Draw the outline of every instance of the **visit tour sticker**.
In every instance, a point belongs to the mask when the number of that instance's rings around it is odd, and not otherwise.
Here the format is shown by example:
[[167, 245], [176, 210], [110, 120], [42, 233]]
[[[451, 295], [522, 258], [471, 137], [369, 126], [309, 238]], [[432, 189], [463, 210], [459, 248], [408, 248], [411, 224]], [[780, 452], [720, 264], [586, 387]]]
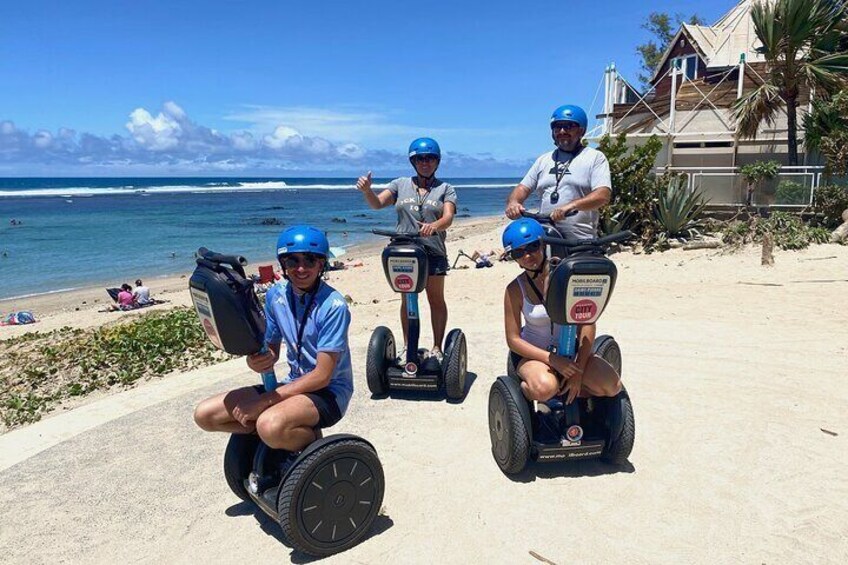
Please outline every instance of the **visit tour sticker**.
[[403, 274], [395, 277], [394, 282], [394, 286], [399, 290], [404, 292], [409, 291], [413, 288], [413, 279], [407, 275]]
[[573, 304], [570, 311], [570, 318], [577, 323], [584, 322], [592, 319], [597, 315], [598, 308], [595, 302], [591, 300], [587, 300], [580, 300]]

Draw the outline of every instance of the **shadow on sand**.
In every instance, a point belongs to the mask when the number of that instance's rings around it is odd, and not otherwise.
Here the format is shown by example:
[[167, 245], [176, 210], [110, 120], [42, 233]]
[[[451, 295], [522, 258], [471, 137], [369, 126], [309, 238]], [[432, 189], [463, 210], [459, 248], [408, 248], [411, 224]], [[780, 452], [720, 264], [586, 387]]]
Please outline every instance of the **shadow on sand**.
[[[226, 509], [225, 514], [230, 517], [239, 516], [253, 515], [263, 532], [277, 540], [281, 544], [291, 549], [289, 557], [292, 563], [310, 563], [323, 559], [319, 557], [314, 557], [293, 549], [289, 542], [284, 536], [281, 528], [278, 522], [271, 518], [250, 502], [243, 501]], [[387, 515], [381, 513], [376, 516], [370, 530], [359, 543], [364, 543], [371, 538], [379, 535], [391, 528], [394, 524], [393, 520]]]
[[636, 469], [629, 461], [623, 465], [611, 465], [596, 459], [582, 461], [547, 463], [530, 462], [522, 472], [514, 475], [506, 475], [514, 482], [528, 483], [540, 479], [548, 479], [562, 477], [572, 478], [593, 477], [622, 473], [635, 473]]

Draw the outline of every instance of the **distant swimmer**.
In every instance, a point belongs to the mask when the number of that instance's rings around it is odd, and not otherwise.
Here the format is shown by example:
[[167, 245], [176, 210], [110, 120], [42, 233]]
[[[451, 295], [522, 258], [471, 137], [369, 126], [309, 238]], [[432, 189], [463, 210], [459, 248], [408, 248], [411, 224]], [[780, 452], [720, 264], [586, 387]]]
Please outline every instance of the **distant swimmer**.
[[171, 258], [175, 258], [176, 256], [176, 252], [171, 251], [170, 256]]
[[8, 256], [8, 251], [4, 250], [2, 253], [2, 257], [5, 258], [9, 257]]

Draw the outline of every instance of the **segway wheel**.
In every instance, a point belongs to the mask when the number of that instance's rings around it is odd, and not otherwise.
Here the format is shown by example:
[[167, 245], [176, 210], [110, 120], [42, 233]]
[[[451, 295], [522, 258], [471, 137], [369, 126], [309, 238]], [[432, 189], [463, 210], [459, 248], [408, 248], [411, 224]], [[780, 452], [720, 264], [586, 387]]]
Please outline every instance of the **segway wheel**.
[[244, 501], [250, 501], [249, 495], [245, 487], [244, 482], [249, 476], [252, 470], [254, 455], [260, 443], [259, 437], [253, 434], [232, 434], [227, 445], [224, 456], [224, 475], [227, 483], [234, 494]]
[[629, 396], [624, 389], [614, 398], [610, 399], [610, 410], [620, 410], [621, 430], [617, 438], [611, 439], [602, 453], [601, 458], [603, 461], [614, 465], [622, 465], [626, 463], [632, 451], [635, 439], [635, 420], [631, 402]]
[[619, 376], [621, 376], [622, 366], [622, 359], [620, 347], [616, 341], [612, 336], [604, 335], [596, 338], [594, 345], [594, 353], [605, 360], [615, 369]]
[[489, 402], [489, 424], [492, 453], [496, 462], [502, 471], [507, 474], [515, 474], [523, 470], [527, 463], [530, 453], [529, 439], [530, 435], [522, 419], [519, 408], [512, 394], [507, 390], [506, 384], [497, 378], [490, 389]]
[[368, 387], [371, 393], [375, 395], [385, 395], [388, 391], [388, 385], [387, 370], [390, 364], [394, 362], [396, 354], [395, 340], [390, 329], [380, 325], [373, 332], [368, 346], [366, 366], [366, 375]]
[[360, 542], [369, 531], [381, 507], [384, 493], [384, 477], [382, 467], [374, 449], [363, 440], [347, 439], [332, 443], [320, 448], [295, 465], [281, 486], [278, 497], [278, 518], [284, 534], [293, 548], [316, 557], [322, 557], [346, 550]]
[[458, 329], [454, 329], [449, 334], [446, 341], [447, 345], [447, 354], [444, 360], [443, 375], [446, 396], [452, 400], [461, 400], [465, 392], [465, 383], [467, 371], [467, 350], [466, 339], [462, 331]]

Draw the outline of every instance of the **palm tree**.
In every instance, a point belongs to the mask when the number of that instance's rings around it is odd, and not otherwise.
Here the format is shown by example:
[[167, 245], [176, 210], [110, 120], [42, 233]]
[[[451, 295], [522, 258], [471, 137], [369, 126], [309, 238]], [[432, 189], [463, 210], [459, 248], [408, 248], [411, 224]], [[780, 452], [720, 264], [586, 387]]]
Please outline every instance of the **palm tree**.
[[844, 0], [758, 0], [752, 6], [751, 15], [758, 38], [763, 45], [761, 49], [768, 65], [764, 84], [734, 103], [734, 114], [737, 124], [736, 137], [752, 139], [756, 137], [760, 125], [765, 122], [773, 126], [779, 110], [785, 109], [787, 116], [789, 165], [798, 165], [797, 116], [798, 97], [803, 87], [821, 96], [829, 95], [848, 83], [848, 43], [846, 39], [846, 18], [848, 3]]

